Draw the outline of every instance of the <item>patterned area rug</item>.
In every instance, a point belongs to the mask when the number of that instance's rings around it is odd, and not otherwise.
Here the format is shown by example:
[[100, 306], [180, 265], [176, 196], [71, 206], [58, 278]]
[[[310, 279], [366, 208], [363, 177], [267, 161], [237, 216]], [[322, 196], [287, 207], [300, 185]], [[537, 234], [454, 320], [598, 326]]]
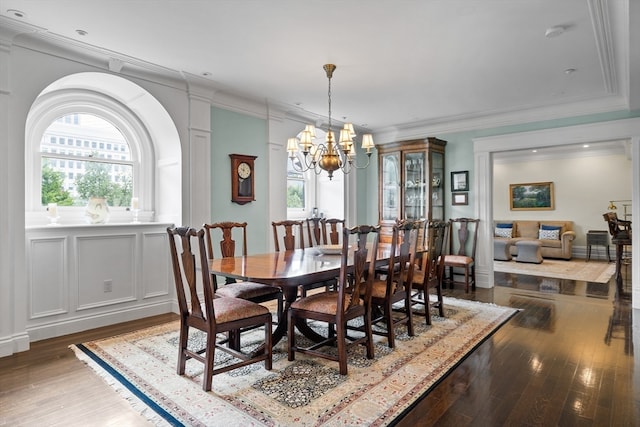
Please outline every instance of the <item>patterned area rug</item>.
[[514, 260], [510, 261], [494, 261], [494, 271], [497, 272], [528, 275], [552, 278], [601, 283], [607, 283], [611, 278], [615, 272], [615, 263], [595, 262], [586, 262], [583, 260], [563, 260], [545, 259], [541, 264], [529, 263], [519, 263]]
[[[286, 361], [286, 338], [274, 348], [274, 362], [272, 371], [266, 371], [261, 363], [214, 376], [212, 392], [202, 391], [202, 363], [188, 360], [186, 376], [176, 375], [178, 328], [178, 321], [102, 340], [71, 346], [79, 359], [83, 360], [156, 425], [225, 426], [387, 426], [397, 419], [474, 349], [516, 313], [515, 309], [477, 302], [445, 298], [445, 318], [434, 318], [433, 326], [427, 327], [422, 316], [414, 319], [417, 335], [411, 338], [400, 328], [395, 349], [389, 349], [382, 337], [376, 337], [375, 359], [368, 360], [361, 345], [349, 353], [348, 376], [339, 376], [337, 363], [297, 354], [294, 362]], [[189, 337], [194, 347], [203, 339], [199, 333]], [[255, 330], [256, 340], [262, 332]]]

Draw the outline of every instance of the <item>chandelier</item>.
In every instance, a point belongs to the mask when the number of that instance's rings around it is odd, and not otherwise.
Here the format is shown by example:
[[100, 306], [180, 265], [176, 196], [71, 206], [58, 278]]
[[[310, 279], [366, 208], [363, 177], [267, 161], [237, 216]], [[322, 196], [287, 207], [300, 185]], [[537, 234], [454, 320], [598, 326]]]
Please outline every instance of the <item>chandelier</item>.
[[316, 174], [320, 174], [322, 170], [327, 171], [330, 181], [333, 176], [333, 172], [340, 169], [346, 174], [355, 169], [363, 169], [368, 166], [374, 145], [372, 134], [363, 134], [361, 148], [366, 151], [367, 159], [366, 164], [359, 166], [356, 161], [355, 139], [356, 135], [352, 123], [345, 123], [340, 132], [339, 140], [336, 144], [334, 133], [332, 129], [331, 108], [331, 78], [336, 68], [335, 64], [325, 64], [323, 68], [328, 78], [328, 128], [325, 143], [314, 143], [313, 141], [316, 137], [314, 125], [309, 124], [299, 133], [297, 137], [289, 138], [287, 144], [287, 150], [294, 169], [299, 172], [305, 172], [312, 169]]

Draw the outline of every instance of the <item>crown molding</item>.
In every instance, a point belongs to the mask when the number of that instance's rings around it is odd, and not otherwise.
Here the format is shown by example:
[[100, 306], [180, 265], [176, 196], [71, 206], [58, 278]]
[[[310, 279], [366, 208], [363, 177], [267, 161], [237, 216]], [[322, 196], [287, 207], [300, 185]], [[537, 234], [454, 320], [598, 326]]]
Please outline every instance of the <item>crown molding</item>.
[[482, 129], [487, 129], [551, 120], [561, 119], [617, 111], [628, 110], [628, 104], [625, 98], [621, 96], [609, 96], [604, 98], [580, 100], [569, 103], [546, 107], [538, 107], [526, 108], [509, 111], [493, 111], [480, 114], [474, 114], [406, 124], [374, 131], [379, 144], [401, 140], [452, 133], [465, 132]]
[[615, 56], [613, 40], [610, 24], [608, 0], [588, 0], [589, 9], [591, 17], [593, 30], [595, 35], [595, 40], [601, 67], [604, 85], [606, 93], [611, 94], [617, 93], [618, 88], [615, 64]]

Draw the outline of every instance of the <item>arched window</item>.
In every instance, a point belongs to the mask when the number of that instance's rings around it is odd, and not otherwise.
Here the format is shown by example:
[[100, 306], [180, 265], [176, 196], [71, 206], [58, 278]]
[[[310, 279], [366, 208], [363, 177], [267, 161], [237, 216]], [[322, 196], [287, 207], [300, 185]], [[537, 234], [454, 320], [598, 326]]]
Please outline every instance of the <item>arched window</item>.
[[103, 73], [80, 73], [65, 77], [51, 84], [40, 93], [31, 107], [25, 127], [26, 146], [25, 159], [25, 221], [27, 226], [47, 224], [47, 207], [49, 203], [57, 203], [57, 213], [60, 217], [60, 225], [88, 223], [86, 213], [87, 199], [91, 197], [105, 197], [109, 205], [111, 224], [132, 222], [131, 205], [139, 210], [139, 221], [179, 222], [181, 214], [181, 200], [180, 143], [176, 128], [167, 112], [157, 100], [144, 89], [123, 78]]

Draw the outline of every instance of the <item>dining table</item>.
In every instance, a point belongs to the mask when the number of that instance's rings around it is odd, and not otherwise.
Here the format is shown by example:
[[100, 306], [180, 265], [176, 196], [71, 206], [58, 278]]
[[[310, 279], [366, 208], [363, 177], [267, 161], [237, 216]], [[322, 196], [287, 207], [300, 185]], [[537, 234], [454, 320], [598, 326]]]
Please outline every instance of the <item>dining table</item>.
[[[209, 269], [211, 275], [274, 285], [282, 289], [284, 302], [283, 315], [272, 334], [273, 346], [287, 334], [287, 313], [290, 306], [298, 297], [299, 287], [308, 288], [321, 283], [330, 281], [338, 278], [341, 266], [341, 245], [331, 245], [323, 247], [313, 247], [309, 248], [224, 258], [209, 259]], [[381, 265], [388, 263], [391, 255], [391, 244], [379, 243], [377, 252], [376, 264]], [[321, 341], [323, 338], [310, 328], [305, 322], [296, 322], [296, 328], [307, 337], [315, 341]], [[348, 262], [350, 263], [352, 250], [349, 250]]]

